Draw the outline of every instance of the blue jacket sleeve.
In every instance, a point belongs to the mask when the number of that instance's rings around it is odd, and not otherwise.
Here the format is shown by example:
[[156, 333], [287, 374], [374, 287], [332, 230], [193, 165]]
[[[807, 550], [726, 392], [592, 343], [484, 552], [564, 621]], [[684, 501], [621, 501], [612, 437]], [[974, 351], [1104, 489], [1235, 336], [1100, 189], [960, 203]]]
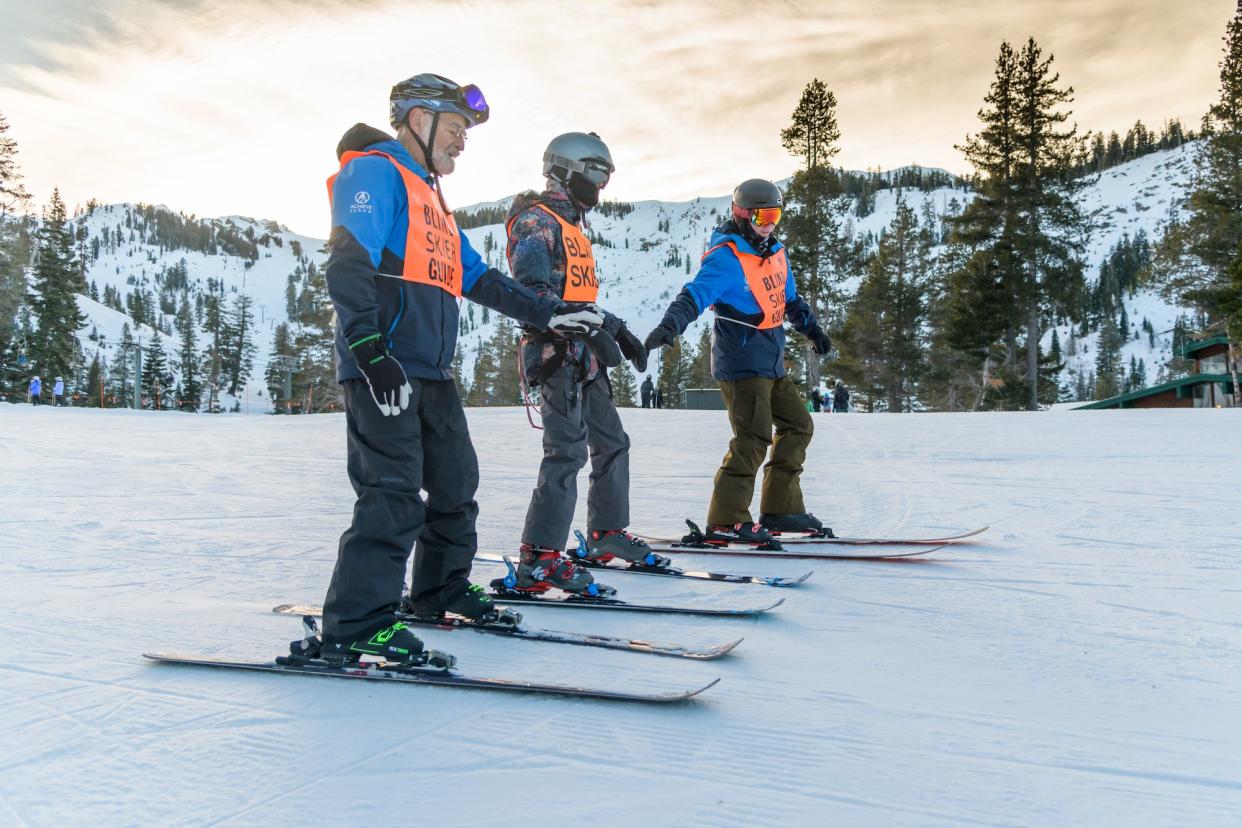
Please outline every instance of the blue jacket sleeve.
[[543, 330], [562, 303], [557, 298], [549, 296], [543, 297], [537, 295], [528, 288], [493, 268], [484, 268], [484, 272], [475, 278], [469, 289], [462, 294], [469, 299], [521, 322]]
[[332, 211], [331, 253], [325, 267], [326, 286], [347, 344], [379, 331], [375, 281], [383, 251], [398, 215], [405, 206], [405, 191], [399, 175], [390, 162], [382, 157], [362, 157], [349, 162], [336, 179], [333, 188]]
[[476, 282], [489, 268], [472, 246], [466, 234], [462, 231], [459, 235], [461, 242], [461, 259], [463, 271], [462, 289], [464, 294], [472, 290]]

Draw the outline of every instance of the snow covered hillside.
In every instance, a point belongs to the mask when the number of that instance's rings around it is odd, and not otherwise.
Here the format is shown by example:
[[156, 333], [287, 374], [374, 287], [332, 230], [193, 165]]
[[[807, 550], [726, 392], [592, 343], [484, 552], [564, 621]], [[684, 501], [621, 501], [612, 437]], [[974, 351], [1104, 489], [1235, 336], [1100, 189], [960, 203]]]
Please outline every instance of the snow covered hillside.
[[[624, 318], [640, 337], [658, 322], [666, 305], [691, 276], [713, 230], [728, 212], [728, 194], [680, 202], [640, 201], [627, 214], [593, 215], [591, 228], [601, 281], [600, 303]], [[202, 285], [209, 278], [223, 279], [229, 296], [242, 290], [256, 299], [252, 336], [258, 348], [250, 381], [240, 401], [248, 411], [267, 410], [264, 376], [275, 326], [287, 318], [285, 294], [288, 276], [302, 260], [294, 252], [294, 241], [306, 261], [323, 264], [323, 241], [294, 235], [273, 222], [233, 217], [213, 220], [218, 225], [231, 223], [235, 232], [260, 240], [257, 260], [222, 252], [212, 255], [145, 244], [126, 231], [89, 266], [88, 280], [127, 292], [185, 259], [191, 279]], [[1094, 227], [1087, 249], [1087, 282], [1096, 280], [1100, 263], [1123, 236], [1133, 239], [1141, 229], [1153, 243], [1160, 238], [1173, 206], [1184, 198], [1196, 145], [1189, 144], [1177, 149], [1153, 153], [1090, 178], [1078, 198]], [[1143, 358], [1155, 380], [1155, 369], [1170, 357], [1172, 323], [1185, 309], [1171, 305], [1152, 291], [1141, 291], [1124, 300], [1132, 326], [1122, 356]], [[874, 238], [892, 221], [899, 198], [921, 214], [925, 203], [939, 217], [969, 202], [970, 192], [951, 188], [923, 191], [886, 189], [875, 195], [874, 211], [854, 223], [857, 234]], [[106, 336], [101, 352], [110, 358], [125, 316], [82, 297], [81, 304], [90, 319], [82, 334], [88, 360], [100, 343], [85, 338], [92, 327]], [[468, 379], [478, 348], [494, 334], [497, 317], [467, 302], [462, 304], [467, 330], [460, 340]], [[1068, 325], [1057, 330], [1067, 360], [1066, 375], [1092, 369], [1097, 332], [1076, 340]], [[473, 244], [492, 264], [507, 272], [502, 223], [466, 230]], [[123, 227], [125, 216], [137, 209], [129, 204], [97, 209], [84, 220], [89, 239]], [[459, 213], [507, 207], [510, 197], [498, 201], [461, 207]], [[1158, 336], [1135, 338], [1142, 319], [1148, 319]], [[705, 314], [686, 335], [693, 342], [711, 318]], [[170, 353], [178, 347], [175, 334], [165, 346]], [[1045, 332], [1047, 348], [1053, 332]], [[451, 179], [445, 185], [451, 199]]]
[[[299, 634], [297, 621], [268, 612], [276, 602], [321, 601], [353, 499], [344, 471], [344, 417], [231, 418], [0, 404], [1, 522], [0, 619], [0, 825], [340, 825], [344, 824], [686, 826], [1237, 825], [1242, 809], [1242, 716], [1236, 698], [1242, 659], [1242, 553], [1235, 493], [1242, 488], [1238, 409], [817, 417], [804, 480], [810, 507], [842, 532], [900, 534], [992, 526], [979, 540], [916, 562], [819, 562], [682, 557], [686, 565], [774, 575], [814, 572], [799, 588], [698, 585], [618, 573], [608, 578], [627, 598], [735, 602], [786, 598], [769, 616], [744, 621], [532, 608], [526, 620], [537, 626], [696, 644], [746, 637], [730, 657], [705, 663], [458, 633], [426, 633], [429, 644], [457, 653], [463, 672], [526, 679], [668, 689], [723, 679], [696, 702], [668, 708], [151, 665], [140, 652], [157, 649], [271, 657]], [[724, 412], [623, 410], [633, 442], [634, 524], [652, 531], [676, 531], [683, 517], [702, 519], [714, 470], [729, 438]], [[485, 550], [512, 552], [541, 454], [540, 439], [517, 408], [468, 411], [482, 466], [480, 541]], [[495, 577], [496, 566], [479, 564], [475, 579]]]

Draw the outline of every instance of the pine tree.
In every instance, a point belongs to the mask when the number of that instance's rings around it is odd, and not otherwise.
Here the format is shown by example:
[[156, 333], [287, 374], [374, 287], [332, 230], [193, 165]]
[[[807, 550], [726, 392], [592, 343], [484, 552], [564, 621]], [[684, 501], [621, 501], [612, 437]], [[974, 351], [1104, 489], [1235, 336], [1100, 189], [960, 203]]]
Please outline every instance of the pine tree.
[[30, 197], [21, 182], [22, 177], [16, 159], [18, 151], [16, 141], [6, 136], [10, 128], [6, 118], [0, 112], [0, 224], [6, 219], [9, 213], [29, 202]]
[[275, 326], [270, 358], [264, 373], [265, 384], [272, 402], [274, 413], [279, 414], [285, 413], [289, 399], [286, 395], [285, 386], [286, 371], [292, 371], [297, 361], [293, 354], [293, 346], [288, 324], [281, 323]]
[[670, 347], [664, 348], [661, 352], [660, 373], [657, 386], [662, 395], [664, 408], [681, 408], [684, 401], [683, 391], [687, 388], [693, 365], [693, 356], [687, 353], [683, 338], [678, 337]]
[[899, 200], [894, 219], [881, 237], [877, 251], [847, 315], [845, 328], [838, 344], [841, 355], [834, 368], [856, 384], [872, 389], [875, 395], [885, 397], [889, 412], [899, 412], [910, 407], [926, 368], [926, 359], [923, 345], [930, 266], [929, 257], [930, 237], [920, 229], [915, 211]]
[[158, 329], [144, 350], [141, 381], [141, 386], [144, 399], [149, 400], [151, 409], [161, 410], [165, 408], [163, 396], [172, 390], [167, 385], [168, 368], [167, 359]]
[[88, 373], [85, 380], [84, 399], [86, 405], [94, 407], [101, 407], [101, 379], [103, 375], [104, 367], [98, 351], [92, 359]]
[[522, 404], [521, 396], [520, 379], [517, 362], [517, 348], [518, 336], [511, 320], [507, 317], [501, 315], [491, 341], [491, 348], [495, 365], [495, 370], [490, 405], [505, 406]]
[[497, 366], [490, 341], [479, 345], [477, 350], [471, 384], [465, 403], [470, 406], [483, 406], [490, 405], [493, 397], [497, 374]]
[[457, 390], [459, 398], [464, 401], [467, 396], [467, 391], [464, 381], [464, 353], [459, 347], [455, 352], [452, 362], [452, 374]]
[[[803, 161], [804, 167], [795, 174], [786, 195], [787, 209], [780, 231], [787, 244], [789, 259], [799, 294], [806, 299], [817, 319], [826, 304], [838, 298], [841, 283], [850, 276], [850, 254], [856, 252], [851, 225], [846, 217], [851, 201], [841, 197], [843, 190], [838, 174], [831, 166], [831, 160], [839, 151], [840, 132], [836, 120], [836, 98], [821, 80], [814, 79], [804, 90], [798, 105], [791, 117], [791, 125], [781, 131], [781, 141], [786, 150]], [[819, 382], [819, 363], [808, 342], [801, 345], [813, 384]]]
[[[1003, 372], [1010, 384], [1023, 376], [1016, 363], [1020, 333], [1025, 333], [1027, 409], [1038, 408], [1040, 395], [1040, 333], [1045, 317], [1070, 305], [1082, 286], [1079, 236], [1083, 221], [1072, 198], [1070, 173], [1079, 145], [1075, 130], [1059, 129], [1071, 114], [1057, 109], [1072, 101], [1072, 88], [1058, 88], [1059, 77], [1051, 72], [1052, 56], [1044, 60], [1041, 49], [1031, 38], [1019, 54], [1003, 42], [997, 64], [995, 79], [979, 115], [986, 127], [978, 136], [970, 137], [961, 149], [983, 177], [977, 198], [954, 223], [956, 241], [969, 245], [975, 253], [953, 282], [961, 294], [953, 304], [957, 340], [980, 346], [1003, 338], [1005, 353]], [[1017, 401], [1016, 394], [1006, 394], [1008, 400]]]
[[256, 349], [250, 330], [253, 315], [251, 309], [253, 301], [246, 293], [240, 293], [235, 299], [226, 323], [227, 343], [224, 353], [224, 370], [228, 385], [228, 393], [235, 396], [248, 380], [253, 370], [253, 362]]
[[[1220, 70], [1220, 96], [1202, 120], [1203, 147], [1198, 156], [1184, 223], [1174, 225], [1166, 232], [1155, 269], [1166, 279], [1166, 291], [1203, 312], [1208, 317], [1209, 325], [1221, 328], [1230, 340], [1231, 367], [1242, 351], [1242, 289], [1242, 280], [1235, 277], [1236, 262], [1242, 257], [1242, 3], [1226, 29], [1224, 55]], [[1242, 405], [1242, 390], [1235, 370], [1233, 378], [1235, 405]]]
[[1122, 339], [1113, 319], [1109, 316], [1101, 328], [1097, 345], [1095, 394], [1097, 399], [1106, 399], [1117, 395], [1121, 388], [1120, 376], [1122, 371], [1120, 348], [1122, 344]]
[[718, 384], [711, 374], [712, 326], [704, 325], [700, 334], [688, 379], [688, 387], [697, 389], [718, 387]]
[[81, 275], [73, 256], [73, 234], [66, 217], [65, 205], [60, 198], [58, 190], [54, 190], [50, 206], [44, 211], [43, 222], [38, 233], [38, 254], [34, 272], [34, 287], [36, 294], [31, 304], [37, 321], [36, 339], [32, 351], [35, 372], [43, 376], [72, 375], [78, 354], [77, 331], [85, 324], [86, 318], [78, 308], [76, 296], [83, 288]]
[[628, 364], [623, 363], [610, 370], [609, 375], [613, 399], [617, 407], [628, 408], [637, 408], [637, 385], [633, 372]]
[[176, 318], [176, 328], [181, 340], [179, 356], [180, 384], [178, 394], [181, 409], [190, 412], [197, 412], [201, 404], [203, 385], [200, 371], [201, 358], [196, 349], [197, 328], [187, 294], [183, 294]]

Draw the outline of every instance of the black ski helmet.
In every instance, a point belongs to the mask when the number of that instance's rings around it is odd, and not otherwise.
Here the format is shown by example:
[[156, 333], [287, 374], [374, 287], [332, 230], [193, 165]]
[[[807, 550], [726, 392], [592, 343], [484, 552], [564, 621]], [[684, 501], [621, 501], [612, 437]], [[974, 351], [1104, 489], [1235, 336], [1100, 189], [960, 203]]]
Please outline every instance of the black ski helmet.
[[744, 181], [735, 188], [732, 199], [734, 205], [747, 210], [758, 208], [783, 207], [783, 196], [775, 184], [767, 180], [755, 178]]

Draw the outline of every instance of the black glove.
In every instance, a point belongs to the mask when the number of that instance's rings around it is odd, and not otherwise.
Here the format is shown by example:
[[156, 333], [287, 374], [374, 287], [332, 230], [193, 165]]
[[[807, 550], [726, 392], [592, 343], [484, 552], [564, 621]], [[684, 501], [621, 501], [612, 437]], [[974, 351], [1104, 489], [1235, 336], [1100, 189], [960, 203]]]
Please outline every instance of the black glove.
[[567, 338], [574, 339], [580, 339], [585, 342], [588, 347], [604, 367], [610, 369], [620, 365], [623, 360], [623, 354], [614, 338], [601, 328], [597, 328], [581, 335], [572, 334]]
[[616, 340], [624, 357], [630, 360], [639, 374], [644, 373], [647, 368], [647, 361], [648, 351], [632, 332], [623, 323], [617, 333]]
[[832, 346], [831, 340], [825, 331], [817, 326], [807, 336], [811, 343], [816, 354], [821, 355], [826, 355], [831, 350]]
[[401, 364], [388, 354], [379, 333], [350, 344], [350, 350], [368, 383], [372, 397], [383, 416], [396, 416], [408, 407], [412, 390]]
[[662, 322], [648, 334], [642, 346], [649, 352], [662, 347], [671, 346], [674, 342], [677, 335], [673, 329]]

